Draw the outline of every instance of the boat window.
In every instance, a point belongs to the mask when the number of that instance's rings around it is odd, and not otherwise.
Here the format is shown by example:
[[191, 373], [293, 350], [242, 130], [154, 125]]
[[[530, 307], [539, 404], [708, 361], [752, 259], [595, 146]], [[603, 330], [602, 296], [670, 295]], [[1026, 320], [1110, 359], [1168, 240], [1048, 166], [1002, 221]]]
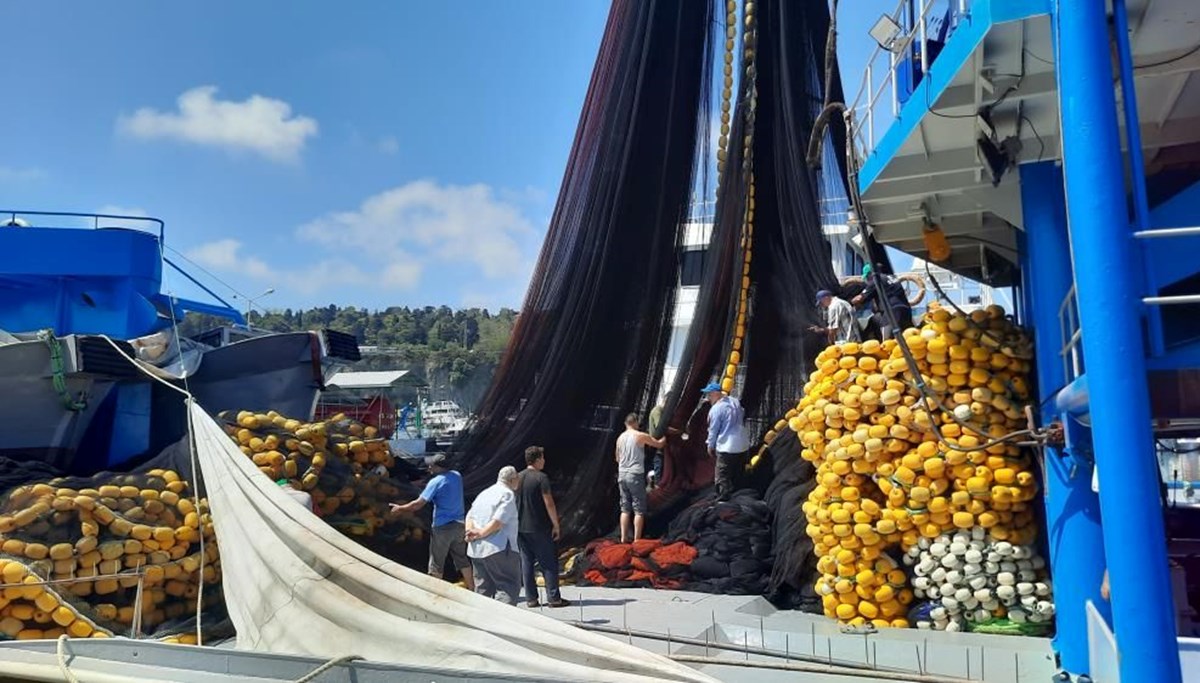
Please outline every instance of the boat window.
[[666, 361], [666, 365], [673, 366], [680, 366], [682, 357], [688, 334], [688, 325], [673, 326], [671, 340]]
[[703, 274], [706, 250], [702, 249], [690, 249], [683, 252], [681, 257], [680, 280], [680, 286], [687, 287], [700, 285]]

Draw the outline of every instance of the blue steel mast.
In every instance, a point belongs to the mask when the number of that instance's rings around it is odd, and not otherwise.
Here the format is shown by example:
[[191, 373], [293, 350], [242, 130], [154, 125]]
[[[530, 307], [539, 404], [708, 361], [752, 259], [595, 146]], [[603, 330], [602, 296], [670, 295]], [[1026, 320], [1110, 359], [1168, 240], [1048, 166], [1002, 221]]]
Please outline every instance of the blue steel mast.
[[[1091, 424], [1098, 471], [1105, 557], [1109, 571], [1115, 632], [1120, 651], [1121, 680], [1172, 683], [1181, 680], [1179, 653], [1176, 638], [1147, 382], [1146, 351], [1141, 334], [1141, 265], [1127, 215], [1126, 197], [1105, 3], [1094, 0], [1059, 0], [1054, 17], [1056, 23], [1063, 154], [1069, 228], [1090, 399]], [[1076, 580], [1075, 576], [1058, 576], [1055, 584]]]

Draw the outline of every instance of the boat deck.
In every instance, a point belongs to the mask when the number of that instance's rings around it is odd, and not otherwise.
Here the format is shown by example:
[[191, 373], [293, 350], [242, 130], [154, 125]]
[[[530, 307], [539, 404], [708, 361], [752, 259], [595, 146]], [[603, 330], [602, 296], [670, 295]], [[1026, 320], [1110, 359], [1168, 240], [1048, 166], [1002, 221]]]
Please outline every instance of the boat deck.
[[[707, 657], [730, 662], [726, 665], [691, 663], [697, 668], [723, 681], [753, 682], [796, 681], [798, 666], [807, 668], [804, 680], [825, 683], [849, 681], [911, 680], [905, 676], [932, 676], [955, 679], [1014, 683], [1049, 680], [1056, 670], [1049, 639], [901, 629], [889, 629], [870, 634], [844, 633], [837, 624], [819, 615], [778, 610], [762, 597], [713, 595], [689, 592], [566, 586], [561, 593], [575, 604], [563, 609], [538, 608], [544, 615], [600, 631], [655, 653], [689, 657]], [[783, 669], [749, 668], [746, 664], [785, 665]], [[816, 669], [832, 666], [838, 673], [817, 673]], [[849, 668], [856, 668], [862, 673], [840, 673]]]
[[[777, 610], [762, 597], [712, 595], [688, 592], [566, 586], [561, 593], [575, 604], [565, 609], [536, 608], [546, 616], [594, 630], [651, 652], [676, 658], [721, 681], [743, 683], [903, 681], [1016, 683], [1049, 680], [1056, 670], [1049, 639], [892, 629], [866, 634], [844, 633], [836, 623], [817, 615]], [[326, 663], [325, 659], [304, 656], [238, 651], [230, 641], [208, 648], [121, 639], [98, 640], [83, 639], [66, 642], [61, 661], [54, 641], [13, 641], [0, 643], [0, 681], [63, 681], [62, 663], [84, 681], [154, 680], [217, 683], [229, 681], [283, 682], [301, 679]], [[360, 661], [333, 667], [317, 676], [322, 683], [393, 681], [542, 681], [550, 679]]]

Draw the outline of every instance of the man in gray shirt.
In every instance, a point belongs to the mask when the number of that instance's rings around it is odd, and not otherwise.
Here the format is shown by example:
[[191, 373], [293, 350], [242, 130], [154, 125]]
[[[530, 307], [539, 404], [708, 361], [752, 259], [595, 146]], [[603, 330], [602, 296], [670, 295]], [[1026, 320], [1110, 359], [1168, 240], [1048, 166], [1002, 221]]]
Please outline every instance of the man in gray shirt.
[[834, 295], [831, 291], [822, 290], [817, 293], [816, 304], [824, 311], [826, 318], [826, 325], [809, 327], [811, 331], [826, 334], [829, 344], [839, 344], [849, 341], [860, 342], [860, 333], [853, 307], [850, 303]]
[[[640, 540], [644, 525], [644, 517], [646, 510], [645, 457], [645, 446], [662, 449], [665, 444], [665, 438], [655, 439], [639, 429], [639, 421], [636, 413], [629, 413], [625, 420], [626, 429], [616, 440], [615, 458], [618, 465], [618, 486], [620, 494], [620, 543]], [[630, 535], [630, 525], [632, 516], [632, 535]]]

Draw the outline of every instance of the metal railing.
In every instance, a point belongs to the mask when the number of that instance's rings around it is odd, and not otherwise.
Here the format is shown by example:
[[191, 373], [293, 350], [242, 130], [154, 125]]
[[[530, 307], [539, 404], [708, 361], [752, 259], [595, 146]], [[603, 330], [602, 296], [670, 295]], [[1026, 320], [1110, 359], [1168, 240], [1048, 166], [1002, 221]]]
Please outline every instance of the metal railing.
[[1064, 377], [1068, 383], [1074, 380], [1084, 372], [1084, 365], [1082, 341], [1082, 334], [1079, 322], [1079, 316], [1075, 284], [1067, 292], [1059, 308], [1059, 316], [1062, 345], [1060, 352], [1064, 366]]
[[[163, 221], [155, 217], [94, 213], [62, 212], [0, 209], [0, 221], [6, 227], [63, 228], [78, 228], [82, 225], [62, 225], [58, 218], [83, 219], [82, 223], [90, 223], [93, 229], [111, 228], [115, 227], [134, 229], [158, 234], [160, 242], [163, 238], [165, 229]], [[120, 223], [105, 225], [109, 221], [120, 221]]]
[[[854, 98], [849, 107], [851, 141], [860, 157], [865, 159], [874, 151], [876, 144], [876, 130], [878, 126], [885, 130], [898, 117], [901, 105], [897, 69], [907, 60], [919, 59], [920, 75], [913, 88], [927, 75], [932, 61], [929, 56], [931, 12], [949, 12], [948, 20], [956, 24], [969, 16], [970, 0], [899, 0], [894, 11], [889, 16], [900, 28], [898, 35], [886, 46], [878, 44], [869, 57]], [[877, 110], [883, 100], [885, 93], [889, 94], [890, 114], [882, 117]], [[885, 74], [877, 81], [876, 77], [881, 71]]]

